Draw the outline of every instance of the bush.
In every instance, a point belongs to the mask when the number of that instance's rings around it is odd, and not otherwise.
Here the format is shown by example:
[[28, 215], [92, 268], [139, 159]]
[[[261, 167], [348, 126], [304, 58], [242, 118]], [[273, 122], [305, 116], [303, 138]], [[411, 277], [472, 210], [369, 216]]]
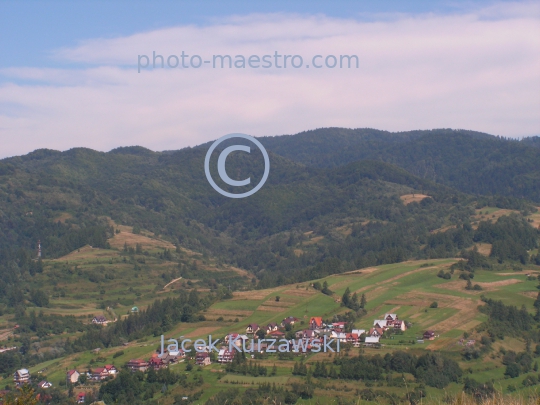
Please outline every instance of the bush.
[[122, 351], [119, 351], [115, 353], [114, 353], [112, 357], [115, 358], [119, 357], [123, 355], [124, 355], [124, 351], [120, 350]]
[[432, 302], [430, 306], [430, 308], [438, 308], [438, 302]]

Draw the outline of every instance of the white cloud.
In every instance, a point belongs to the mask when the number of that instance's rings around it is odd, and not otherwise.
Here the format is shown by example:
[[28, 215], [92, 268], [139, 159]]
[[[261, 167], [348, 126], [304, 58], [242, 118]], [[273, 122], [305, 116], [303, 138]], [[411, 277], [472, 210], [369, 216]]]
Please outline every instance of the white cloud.
[[[64, 150], [78, 145], [105, 151], [117, 146], [139, 144], [155, 150], [172, 149], [201, 143], [231, 132], [242, 132], [257, 136], [290, 133], [323, 126], [371, 127], [395, 131], [442, 127], [465, 128], [508, 136], [540, 134], [540, 16], [536, 4], [499, 5], [463, 15], [400, 15], [390, 19], [370, 22], [301, 15], [254, 15], [233, 17], [204, 26], [182, 26], [142, 33], [122, 38], [89, 40], [74, 48], [57, 50], [53, 56], [70, 67], [51, 69], [10, 68], [0, 72], [9, 82], [0, 87], [0, 124], [1, 156], [20, 154], [42, 147]], [[153, 50], [165, 56], [185, 51], [189, 55], [196, 53], [209, 60], [213, 54], [300, 54], [309, 65], [313, 55], [357, 54], [360, 61], [359, 69], [220, 69], [160, 69], [137, 72], [137, 54], [152, 55]], [[83, 64], [74, 69], [73, 62]]]

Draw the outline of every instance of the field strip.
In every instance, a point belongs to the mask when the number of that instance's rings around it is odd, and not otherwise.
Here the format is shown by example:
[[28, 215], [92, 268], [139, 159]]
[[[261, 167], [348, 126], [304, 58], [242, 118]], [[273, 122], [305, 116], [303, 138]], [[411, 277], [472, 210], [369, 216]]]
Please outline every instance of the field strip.
[[[481, 293], [481, 291], [469, 290], [464, 289], [468, 283], [464, 280], [455, 280], [449, 282], [433, 285], [433, 287], [448, 290], [452, 290], [470, 294], [477, 295]], [[509, 279], [492, 282], [476, 282], [472, 281], [473, 284], [477, 284], [481, 286], [485, 290], [496, 290], [502, 287], [523, 282], [523, 280], [513, 278]]]
[[202, 336], [210, 334], [215, 331], [221, 328], [222, 327], [216, 326], [210, 326], [206, 327], [200, 327], [186, 334], [185, 337], [191, 338], [194, 337]]

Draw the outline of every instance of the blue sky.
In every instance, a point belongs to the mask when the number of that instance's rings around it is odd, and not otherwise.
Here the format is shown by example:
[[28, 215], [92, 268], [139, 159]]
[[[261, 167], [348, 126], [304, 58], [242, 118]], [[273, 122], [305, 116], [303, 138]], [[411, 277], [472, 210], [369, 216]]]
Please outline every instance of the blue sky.
[[[0, 157], [24, 154], [41, 147], [62, 150], [80, 146], [106, 151], [119, 146], [140, 145], [155, 150], [169, 150], [200, 144], [234, 132], [260, 136], [290, 134], [321, 127], [374, 128], [391, 131], [442, 128], [464, 128], [513, 138], [540, 134], [540, 3], [536, 1], [355, 1], [279, 0], [259, 2], [249, 1], [0, 1]], [[172, 61], [183, 51], [210, 59], [217, 54], [262, 56], [276, 52], [301, 56], [306, 63], [299, 69], [209, 68], [150, 68], [139, 71], [137, 62], [142, 55], [161, 54]], [[358, 67], [313, 69], [316, 54], [328, 58], [355, 55]]]
[[110, 38], [182, 24], [207, 24], [221, 17], [259, 13], [276, 13], [323, 14], [327, 16], [343, 18], [353, 18], [366, 20], [380, 18], [382, 14], [407, 13], [412, 14], [435, 13], [441, 14], [462, 13], [496, 3], [504, 3], [487, 0], [469, 1], [403, 0], [368, 1], [342, 0], [327, 1], [311, 0], [233, 1], [213, 0], [191, 1], [180, 0], [134, 1], [76, 1], [70, 0], [58, 1], [18, 0], [14, 1], [0, 0], [0, 67], [27, 66], [57, 66], [60, 62], [51, 57], [51, 52], [57, 48], [74, 46], [81, 41], [94, 38]]

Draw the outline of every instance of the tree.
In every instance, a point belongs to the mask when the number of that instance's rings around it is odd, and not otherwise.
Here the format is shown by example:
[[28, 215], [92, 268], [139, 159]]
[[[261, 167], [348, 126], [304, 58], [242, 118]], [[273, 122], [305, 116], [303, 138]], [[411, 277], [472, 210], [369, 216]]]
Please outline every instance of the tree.
[[332, 291], [328, 288], [328, 284], [326, 280], [325, 280], [323, 284], [323, 286], [321, 292], [324, 294], [328, 295], [332, 295]]
[[278, 302], [280, 301], [280, 297], [278, 294], [275, 298], [275, 301]]
[[504, 374], [511, 378], [515, 378], [519, 377], [520, 373], [520, 368], [518, 364], [515, 363], [511, 363], [507, 365], [506, 370]]
[[438, 302], [434, 301], [436, 302], [432, 302], [430, 306], [430, 308], [438, 308]]
[[34, 391], [30, 386], [25, 384], [22, 388], [18, 388], [18, 392], [14, 395], [7, 396], [7, 400], [5, 401], [5, 405], [38, 405], [38, 400]]
[[79, 376], [78, 380], [80, 384], [85, 384], [87, 381], [87, 374], [85, 373], [81, 373]]
[[363, 293], [361, 297], [360, 306], [361, 308], [365, 308], [365, 307], [367, 304], [367, 299], [364, 293]]
[[350, 301], [350, 289], [351, 288], [347, 287], [342, 297], [341, 305], [347, 307], [349, 307]]

